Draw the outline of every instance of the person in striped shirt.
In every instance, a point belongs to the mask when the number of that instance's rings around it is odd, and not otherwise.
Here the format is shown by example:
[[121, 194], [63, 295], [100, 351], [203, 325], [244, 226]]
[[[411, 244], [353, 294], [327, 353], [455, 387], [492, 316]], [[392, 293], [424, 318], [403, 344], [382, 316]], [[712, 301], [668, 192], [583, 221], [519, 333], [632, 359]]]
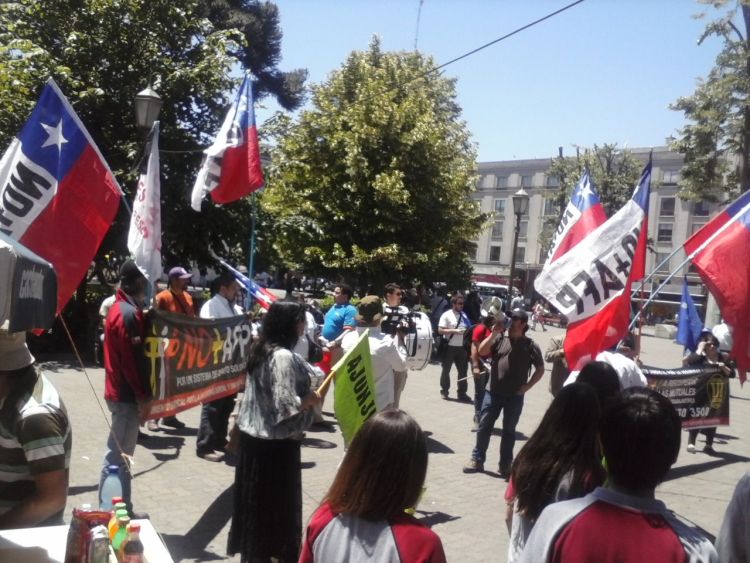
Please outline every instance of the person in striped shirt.
[[65, 407], [57, 391], [43, 374], [38, 372], [25, 341], [25, 333], [10, 333], [4, 327], [0, 331], [0, 529], [16, 528], [62, 524], [67, 495], [72, 438], [71, 428]]

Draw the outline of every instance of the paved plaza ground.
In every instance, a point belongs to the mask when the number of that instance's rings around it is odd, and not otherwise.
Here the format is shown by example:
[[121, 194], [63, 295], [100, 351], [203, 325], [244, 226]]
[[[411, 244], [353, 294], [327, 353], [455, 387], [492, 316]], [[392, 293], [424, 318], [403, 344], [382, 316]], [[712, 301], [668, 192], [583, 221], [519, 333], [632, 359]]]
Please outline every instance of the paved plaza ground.
[[[505, 561], [508, 536], [503, 520], [504, 508], [502, 497], [506, 484], [497, 474], [500, 420], [489, 448], [485, 474], [462, 474], [462, 467], [469, 458], [476, 434], [471, 433], [473, 405], [456, 402], [454, 382], [451, 391], [451, 400], [442, 400], [439, 393], [439, 365], [429, 365], [424, 371], [410, 373], [401, 407], [415, 417], [427, 433], [430, 455], [426, 491], [416, 515], [441, 536], [449, 562]], [[136, 511], [147, 512], [176, 561], [240, 560], [226, 557], [226, 543], [232, 504], [234, 469], [226, 465], [204, 461], [195, 456], [195, 436], [200, 412], [197, 408], [178, 415], [188, 426], [180, 431], [166, 430], [154, 433], [137, 447], [133, 498]], [[671, 509], [716, 535], [725, 509], [738, 478], [750, 468], [750, 385], [742, 389], [736, 379], [731, 382], [730, 427], [719, 427], [713, 458], [703, 453], [690, 454], [685, 451], [686, 433], [678, 462], [656, 493]], [[86, 367], [88, 377], [72, 363], [47, 363], [48, 374], [65, 399], [74, 429], [68, 511], [79, 504], [96, 502], [98, 477], [107, 434], [107, 425], [98, 400], [103, 404], [103, 369]], [[325, 403], [329, 428], [309, 431], [302, 447], [304, 516], [305, 522], [324, 496], [343, 453], [342, 441], [331, 412], [331, 396]], [[548, 389], [549, 368], [541, 382], [529, 392], [518, 428], [517, 451], [534, 430], [551, 399]], [[661, 367], [676, 367], [680, 365], [681, 347], [667, 340], [646, 336], [642, 337], [643, 363]], [[550, 336], [562, 334], [562, 329], [553, 328], [529, 333], [545, 351]]]

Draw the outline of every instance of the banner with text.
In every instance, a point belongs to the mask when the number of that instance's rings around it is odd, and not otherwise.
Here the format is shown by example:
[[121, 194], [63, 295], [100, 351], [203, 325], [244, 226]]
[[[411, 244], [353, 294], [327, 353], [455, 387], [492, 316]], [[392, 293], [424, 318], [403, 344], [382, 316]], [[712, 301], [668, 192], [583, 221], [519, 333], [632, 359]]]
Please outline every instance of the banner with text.
[[212, 320], [190, 317], [152, 309], [147, 318], [144, 347], [151, 386], [154, 398], [149, 404], [148, 418], [159, 418], [169, 416], [202, 403], [211, 401], [237, 393], [244, 383], [251, 340], [251, 328], [246, 316], [239, 316]]
[[361, 335], [357, 343], [332, 369], [335, 373], [334, 402], [334, 411], [346, 444], [349, 444], [356, 433], [366, 420], [376, 412], [374, 387], [368, 336], [369, 331], [365, 330]]
[[642, 370], [649, 382], [650, 387], [669, 399], [674, 406], [682, 422], [682, 427], [688, 429], [729, 425], [729, 379], [723, 375], [719, 367], [711, 365], [670, 369], [664, 369], [644, 366]]

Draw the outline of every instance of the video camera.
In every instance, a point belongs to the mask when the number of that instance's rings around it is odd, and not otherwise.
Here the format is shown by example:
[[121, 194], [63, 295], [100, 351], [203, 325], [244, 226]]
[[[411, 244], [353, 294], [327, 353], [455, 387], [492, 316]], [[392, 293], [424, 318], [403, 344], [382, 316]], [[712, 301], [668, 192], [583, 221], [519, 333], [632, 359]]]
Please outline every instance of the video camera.
[[414, 320], [415, 313], [410, 311], [402, 306], [391, 307], [386, 305], [384, 308], [384, 315], [381, 324], [381, 331], [385, 334], [394, 336], [399, 333], [404, 334], [412, 333], [416, 332], [416, 324]]

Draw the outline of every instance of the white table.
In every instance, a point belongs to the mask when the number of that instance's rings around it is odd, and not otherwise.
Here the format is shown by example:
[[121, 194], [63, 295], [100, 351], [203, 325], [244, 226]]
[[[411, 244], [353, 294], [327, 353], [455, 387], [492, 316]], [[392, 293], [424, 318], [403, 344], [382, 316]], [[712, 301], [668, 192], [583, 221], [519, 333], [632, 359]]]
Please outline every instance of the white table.
[[[0, 531], [0, 562], [49, 563], [64, 563], [68, 525], [18, 529]], [[144, 546], [144, 559], [146, 563], [174, 563], [164, 544], [149, 519], [140, 519], [132, 521], [141, 525], [140, 538]]]

